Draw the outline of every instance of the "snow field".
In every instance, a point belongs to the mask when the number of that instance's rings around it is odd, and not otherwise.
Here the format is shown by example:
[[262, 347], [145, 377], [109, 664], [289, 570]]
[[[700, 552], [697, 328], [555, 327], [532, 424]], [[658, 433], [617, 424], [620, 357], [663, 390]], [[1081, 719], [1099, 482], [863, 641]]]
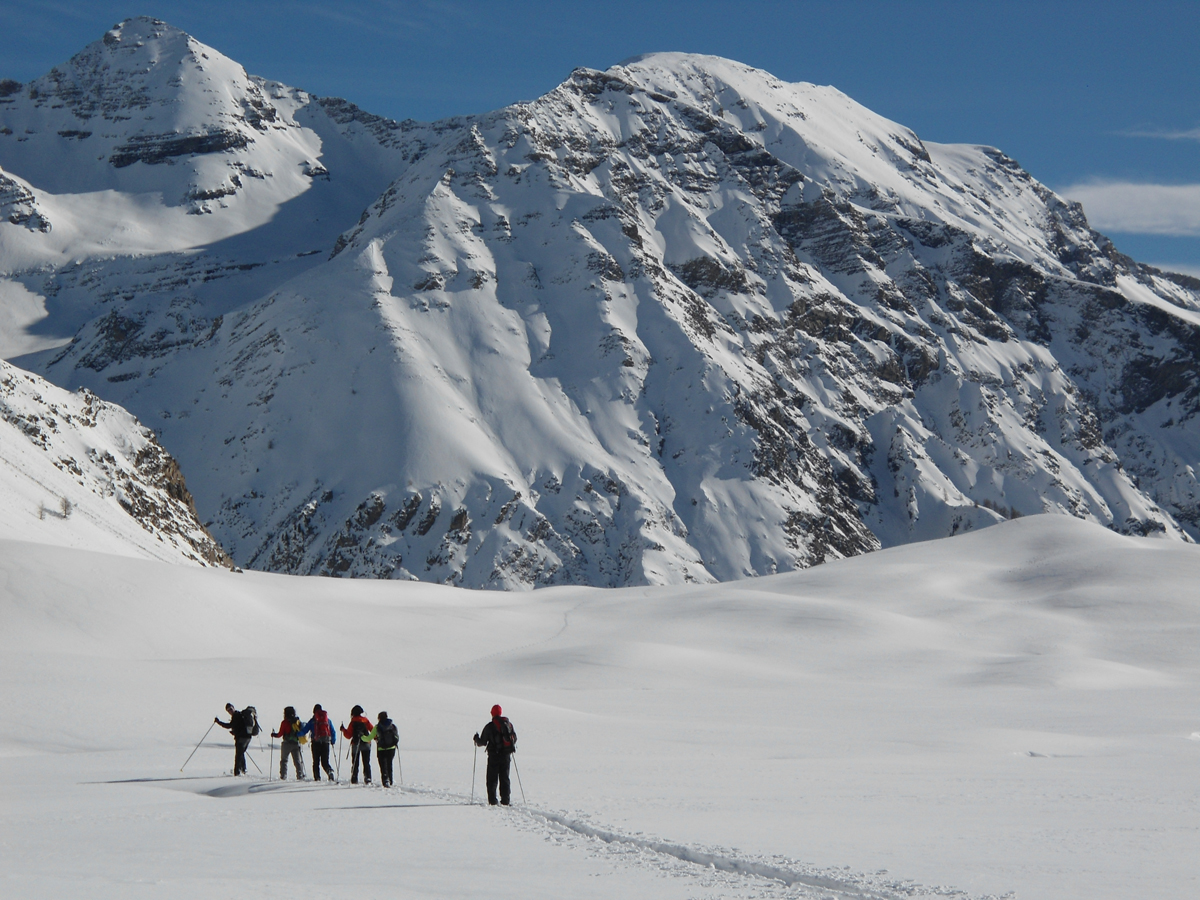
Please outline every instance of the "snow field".
[[[1120, 536], [1066, 516], [1028, 517], [960, 538], [886, 551], [797, 573], [722, 585], [604, 590], [561, 588], [519, 594], [477, 593], [424, 584], [344, 581], [204, 570], [14, 541], [0, 542], [0, 657], [4, 812], [0, 893], [17, 898], [85, 891], [92, 897], [285, 896], [305, 888], [354, 897], [728, 897], [898, 897], [954, 894], [1048, 898], [1184, 897], [1197, 895], [1200, 644], [1200, 547]], [[344, 721], [352, 704], [388, 711], [400, 725], [404, 789], [228, 778], [232, 742], [216, 727], [182, 774], [178, 769], [225, 702], [255, 705], [268, 732], [289, 703], [305, 718], [316, 701]], [[469, 808], [472, 733], [484, 725], [492, 702], [502, 703], [520, 734], [518, 761], [529, 808]], [[476, 800], [482, 795], [484, 759], [480, 753]]]

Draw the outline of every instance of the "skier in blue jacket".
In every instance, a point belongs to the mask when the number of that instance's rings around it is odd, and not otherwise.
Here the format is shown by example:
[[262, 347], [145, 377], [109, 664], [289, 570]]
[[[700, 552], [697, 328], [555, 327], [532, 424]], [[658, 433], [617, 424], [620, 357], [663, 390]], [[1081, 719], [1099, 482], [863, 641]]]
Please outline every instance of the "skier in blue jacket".
[[311, 735], [311, 747], [314, 781], [321, 781], [320, 772], [323, 767], [329, 781], [337, 783], [330, 764], [330, 750], [336, 743], [335, 730], [326, 713], [320, 704], [316, 704], [313, 709], [313, 717], [300, 729], [299, 736]]

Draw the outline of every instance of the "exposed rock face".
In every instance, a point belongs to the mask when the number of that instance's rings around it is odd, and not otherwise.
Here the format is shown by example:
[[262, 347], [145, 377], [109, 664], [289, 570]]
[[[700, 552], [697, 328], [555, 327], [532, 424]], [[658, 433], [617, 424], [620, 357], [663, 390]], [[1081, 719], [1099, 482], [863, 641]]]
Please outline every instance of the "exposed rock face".
[[108, 160], [114, 168], [122, 168], [140, 162], [152, 165], [164, 163], [176, 158], [241, 149], [248, 145], [249, 139], [243, 134], [231, 131], [217, 131], [208, 133], [178, 137], [174, 135], [137, 135], [127, 143], [116, 148]]
[[[70, 531], [70, 521], [113, 534], [130, 549], [168, 560], [232, 568], [232, 561], [197, 519], [193, 500], [177, 464], [150, 432], [127, 412], [86, 390], [73, 395], [9, 364], [0, 361], [0, 432], [3, 436], [5, 466], [0, 467], [0, 491], [7, 506], [13, 494], [28, 493], [32, 487], [41, 499], [36, 516], [63, 520], [62, 531]], [[32, 518], [33, 508], [8, 512], [8, 527], [19, 525], [11, 519], [22, 512]], [[19, 526], [11, 536], [28, 537]], [[79, 543], [89, 545], [84, 534]], [[35, 528], [31, 520], [24, 529]]]
[[49, 232], [52, 226], [37, 204], [36, 197], [28, 187], [9, 176], [0, 168], [0, 220], [44, 233]]
[[[1189, 540], [1199, 536], [1200, 285], [1125, 259], [1069, 205], [994, 148], [931, 145], [830, 88], [784, 84], [765, 73], [716, 58], [661, 53], [601, 72], [581, 70], [545, 97], [486, 115], [428, 124], [391, 122], [330, 99], [287, 121], [328, 122], [344, 140], [377, 148], [394, 179], [298, 279], [254, 272], [262, 297], [231, 307], [180, 297], [180, 286], [213, 260], [167, 260], [152, 277], [109, 262], [55, 270], [42, 293], [80, 299], [85, 283], [111, 296], [62, 351], [29, 360], [56, 381], [80, 380], [161, 421], [220, 540], [241, 564], [294, 573], [427, 579], [498, 588], [569, 582], [609, 585], [743, 578], [979, 527], [1013, 516], [1053, 511], [1099, 521], [1119, 531]], [[335, 185], [343, 172], [334, 153], [313, 161]]]

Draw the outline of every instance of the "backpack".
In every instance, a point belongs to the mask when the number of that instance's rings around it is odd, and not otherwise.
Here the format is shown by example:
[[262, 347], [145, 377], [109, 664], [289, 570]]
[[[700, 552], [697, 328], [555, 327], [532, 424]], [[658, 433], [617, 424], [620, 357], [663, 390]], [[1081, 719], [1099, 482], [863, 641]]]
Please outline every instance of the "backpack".
[[314, 725], [312, 733], [314, 740], [329, 740], [332, 732], [331, 725], [327, 715], [321, 716], [314, 716]]
[[249, 706], [242, 711], [243, 725], [246, 735], [251, 736], [257, 736], [261, 730], [258, 722], [255, 707]]
[[352, 733], [355, 739], [360, 740], [370, 733], [371, 727], [366, 721], [356, 716], [352, 721]]
[[517, 738], [515, 730], [507, 717], [500, 717], [498, 721], [497, 733], [499, 738], [501, 748], [507, 753], [515, 752]]
[[383, 724], [379, 726], [377, 737], [378, 743], [381, 748], [393, 748], [398, 746], [398, 728], [395, 722], [389, 718], [385, 720]]

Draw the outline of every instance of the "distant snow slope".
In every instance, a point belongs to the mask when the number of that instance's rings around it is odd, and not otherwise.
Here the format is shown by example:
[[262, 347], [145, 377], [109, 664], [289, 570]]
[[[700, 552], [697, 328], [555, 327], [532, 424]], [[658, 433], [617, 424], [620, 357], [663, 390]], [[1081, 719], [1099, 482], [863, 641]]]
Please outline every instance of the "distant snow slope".
[[85, 391], [72, 395], [32, 374], [0, 361], [0, 537], [158, 560], [230, 566], [230, 560], [197, 519], [194, 505], [177, 465], [149, 431], [124, 410]]
[[[347, 105], [260, 80], [166, 24], [131, 19], [52, 74], [0, 97], [0, 152], [17, 220], [0, 223], [0, 255], [14, 309], [4, 342], [25, 364], [64, 386], [85, 385], [151, 421], [179, 456], [212, 531], [241, 564], [274, 571], [420, 579], [502, 588], [564, 583], [603, 585], [721, 581], [782, 571], [1045, 511], [1069, 514], [1124, 532], [1191, 541], [1200, 535], [1200, 292], [1196, 283], [1124, 258], [1069, 205], [995, 148], [931, 145], [831, 88], [787, 83], [723, 58], [656, 53], [601, 72], [580, 69], [547, 96], [488, 114], [427, 124], [386, 122]], [[71, 159], [93, 146], [79, 175], [57, 182], [32, 161], [38, 142]], [[133, 110], [113, 106], [121, 96], [139, 98]]]
[[[1200, 823], [1196, 773], [1200, 747], [1200, 547], [1124, 536], [1066, 516], [1037, 516], [948, 540], [916, 544], [795, 573], [734, 583], [602, 591], [575, 586], [520, 593], [471, 592], [440, 586], [212, 572], [9, 541], [0, 548], [0, 747], [2, 796], [0, 893], [7, 897], [262, 897], [313, 893], [342, 897], [637, 898], [641, 900], [986, 897], [1028, 900], [1116, 900], [1197, 897]], [[256, 705], [264, 725], [276, 729], [285, 704], [307, 714], [318, 701], [343, 721], [353, 703], [390, 713], [399, 724], [404, 790], [320, 785], [230, 779], [231, 741], [216, 727], [181, 774], [180, 768], [226, 702]], [[519, 731], [517, 766], [529, 807], [502, 811], [469, 806], [475, 733], [498, 701]], [[251, 755], [264, 770], [279, 762], [264, 736]]]

